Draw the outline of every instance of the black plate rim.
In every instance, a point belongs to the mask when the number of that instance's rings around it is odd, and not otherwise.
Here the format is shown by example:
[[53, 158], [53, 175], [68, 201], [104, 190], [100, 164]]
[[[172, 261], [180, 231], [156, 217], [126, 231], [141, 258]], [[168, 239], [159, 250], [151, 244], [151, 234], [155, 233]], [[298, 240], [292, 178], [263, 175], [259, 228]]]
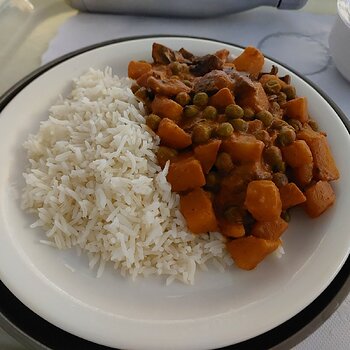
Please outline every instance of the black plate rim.
[[[248, 340], [221, 348], [236, 350], [257, 348], [262, 349], [288, 349], [300, 342], [313, 332], [327, 319], [331, 316], [350, 292], [350, 257], [348, 256], [342, 267], [334, 279], [318, 297], [299, 313], [275, 328]], [[112, 348], [96, 344], [73, 335], [51, 324], [33, 312], [23, 304], [8, 290], [0, 280], [0, 299], [8, 301], [0, 304], [0, 326], [16, 339], [29, 348], [38, 349], [49, 349], [68, 348], [72, 341], [77, 348], [105, 350], [112, 350]], [[244, 47], [234, 43], [202, 37], [182, 35], [154, 34], [150, 35], [132, 36], [109, 40], [84, 47], [63, 55], [38, 68], [20, 80], [0, 97], [0, 113], [13, 98], [23, 89], [38, 77], [47, 71], [65, 61], [89, 51], [122, 42], [146, 39], [169, 38], [184, 38], [204, 40], [230, 45], [243, 49]], [[267, 58], [292, 72], [318, 92], [334, 110], [350, 135], [350, 122], [342, 111], [330, 97], [311, 81], [286, 64], [268, 56], [263, 55]], [[38, 334], [30, 334], [25, 330], [25, 326], [14, 315], [13, 311], [18, 309], [23, 313], [27, 313], [29, 318], [40, 324], [40, 326], [50, 330], [50, 334], [46, 339]], [[10, 303], [15, 309], [6, 310]], [[68, 342], [63, 340], [68, 337]]]

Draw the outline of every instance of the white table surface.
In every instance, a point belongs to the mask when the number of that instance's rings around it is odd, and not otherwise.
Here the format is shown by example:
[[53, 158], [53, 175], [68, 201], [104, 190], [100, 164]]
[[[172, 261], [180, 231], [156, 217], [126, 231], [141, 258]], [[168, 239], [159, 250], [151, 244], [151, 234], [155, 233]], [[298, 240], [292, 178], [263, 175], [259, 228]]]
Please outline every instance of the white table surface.
[[[132, 35], [152, 33], [171, 33], [164, 28], [169, 27], [169, 22], [158, 20], [143, 19], [143, 23], [137, 24], [138, 20], [130, 18], [119, 18], [118, 24], [110, 18], [91, 15], [82, 15], [76, 16], [77, 12], [71, 9], [59, 0], [33, 0], [36, 10], [31, 15], [20, 13], [13, 9], [8, 9], [0, 14], [0, 63], [2, 67], [0, 74], [0, 94], [18, 80], [41, 64], [41, 58], [45, 62], [61, 54], [86, 45], [111, 38]], [[336, 10], [336, 0], [310, 0], [299, 16], [305, 16], [309, 13], [326, 13], [332, 15], [319, 17], [315, 16], [305, 17], [307, 23], [295, 27], [290, 23], [284, 24], [294, 17], [287, 15], [277, 16], [274, 11], [266, 10], [256, 10], [224, 19], [227, 23], [234, 20], [247, 25], [243, 32], [248, 33], [241, 41], [242, 35], [236, 31], [230, 41], [245, 45], [249, 44], [260, 45], [264, 52], [289, 64], [305, 74], [327, 92], [350, 117], [350, 101], [348, 97], [350, 90], [350, 84], [340, 77], [331, 61], [324, 62], [328, 56], [328, 49], [327, 38], [334, 19], [334, 14]], [[343, 350], [350, 349], [350, 295], [332, 316], [317, 330], [293, 349], [298, 350], [326, 350], [330, 349]], [[265, 25], [265, 36], [249, 35], [249, 24], [252, 18], [258, 18], [254, 14], [264, 15], [264, 21], [269, 16], [275, 25], [280, 26], [282, 35], [299, 33], [311, 37], [313, 41], [302, 43], [305, 37], [297, 37], [298, 44], [305, 45], [311, 44], [316, 52], [321, 53], [321, 60], [306, 56], [306, 65], [294, 60], [288, 62], [288, 56], [277, 57], [280, 55], [275, 49], [279, 36], [269, 36]], [[228, 33], [209, 32], [213, 29], [219, 30], [209, 19], [207, 29], [203, 31], [203, 22], [187, 34], [204, 36], [227, 40]], [[23, 346], [18, 343], [0, 329], [0, 350], [23, 350]], [[173, 23], [174, 33], [186, 34], [180, 27], [185, 23]], [[127, 24], [134, 20], [134, 25], [132, 30]], [[10, 32], [14, 33], [10, 41], [6, 33]], [[315, 66], [320, 68], [320, 72], [313, 72]], [[282, 30], [285, 26], [289, 27], [287, 33]], [[334, 86], [338, 93], [334, 96]], [[109, 34], [106, 38], [106, 29]], [[22, 27], [18, 27], [20, 22]]]

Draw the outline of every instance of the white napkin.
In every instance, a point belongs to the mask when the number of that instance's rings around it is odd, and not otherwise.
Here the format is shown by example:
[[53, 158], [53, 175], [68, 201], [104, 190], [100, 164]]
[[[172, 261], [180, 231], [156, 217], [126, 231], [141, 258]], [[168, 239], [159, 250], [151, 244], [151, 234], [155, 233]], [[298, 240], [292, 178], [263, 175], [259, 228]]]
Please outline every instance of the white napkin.
[[[211, 38], [243, 45], [251, 45], [259, 47], [266, 54], [289, 65], [313, 81], [334, 100], [343, 111], [350, 117], [350, 84], [336, 70], [329, 54], [328, 45], [328, 36], [336, 16], [326, 15], [319, 15], [302, 12], [273, 10], [260, 8], [248, 12], [211, 19], [168, 19], [158, 18], [89, 14], [79, 14], [67, 20], [61, 27], [57, 35], [51, 42], [48, 49], [41, 59], [43, 64], [64, 54], [82, 47], [107, 40], [129, 36], [153, 34], [178, 34]], [[348, 350], [350, 342], [350, 295], [328, 321], [304, 341], [296, 346], [294, 350], [327, 350], [331, 349]]]

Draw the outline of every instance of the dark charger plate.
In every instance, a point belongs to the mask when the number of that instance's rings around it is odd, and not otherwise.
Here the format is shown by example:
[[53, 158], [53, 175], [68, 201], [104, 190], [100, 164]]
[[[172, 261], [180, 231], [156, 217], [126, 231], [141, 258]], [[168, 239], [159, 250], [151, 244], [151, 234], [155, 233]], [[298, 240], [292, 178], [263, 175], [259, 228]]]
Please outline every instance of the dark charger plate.
[[[250, 339], [224, 348], [233, 350], [250, 349], [289, 349], [301, 341], [313, 332], [335, 311], [350, 292], [350, 258], [349, 256], [340, 271], [328, 287], [309, 305], [295, 316], [272, 330]], [[22, 303], [0, 281], [0, 326], [20, 342], [28, 348], [37, 349], [82, 349], [107, 350], [112, 348], [96, 344], [73, 335], [51, 324], [33, 312]], [[65, 55], [41, 67], [20, 81], [0, 98], [0, 112], [22, 89], [39, 76], [53, 67], [75, 56], [94, 49], [116, 43], [136, 39], [159, 37], [163, 35], [152, 35], [154, 36], [144, 36], [130, 37], [108, 41], [86, 47]], [[321, 94], [324, 99], [332, 106], [346, 128], [350, 133], [350, 123], [344, 114], [329, 97], [310, 81], [287, 66], [273, 59], [277, 63], [285, 67], [297, 75]], [[232, 43], [222, 42], [231, 45], [240, 46]], [[195, 38], [214, 41], [206, 38]], [[163, 36], [170, 37], [170, 35]]]

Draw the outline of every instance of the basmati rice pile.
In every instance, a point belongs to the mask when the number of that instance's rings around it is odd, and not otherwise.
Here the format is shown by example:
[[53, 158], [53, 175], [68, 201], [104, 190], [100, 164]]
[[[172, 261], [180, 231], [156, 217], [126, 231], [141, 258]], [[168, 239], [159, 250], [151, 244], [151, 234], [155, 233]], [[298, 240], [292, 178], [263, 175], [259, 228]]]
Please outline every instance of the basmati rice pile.
[[84, 251], [88, 254], [90, 267], [98, 266], [96, 276], [101, 276], [106, 262], [112, 262], [123, 276], [131, 275], [134, 280], [137, 275], [148, 276], [152, 274], [165, 275], [167, 285], [176, 279], [192, 285], [197, 267], [205, 270], [209, 261], [222, 270], [233, 262], [225, 250], [224, 238], [218, 233], [195, 236], [187, 231], [185, 220], [179, 211], [179, 195], [172, 192], [166, 180], [168, 165], [163, 170], [157, 165], [155, 155], [159, 141], [158, 137], [145, 126], [144, 109], [142, 104], [137, 101], [130, 89], [131, 83], [130, 79], [113, 76], [111, 68], [104, 71], [91, 69], [74, 82], [73, 90], [67, 99], [62, 99], [50, 109], [49, 119], [41, 123], [38, 133], [30, 136], [24, 145], [30, 164], [24, 176], [26, 184], [23, 194], [22, 207], [36, 214], [38, 218], [30, 227], [42, 227], [45, 231], [47, 238], [41, 242], [61, 249], [77, 247], [78, 252]]

